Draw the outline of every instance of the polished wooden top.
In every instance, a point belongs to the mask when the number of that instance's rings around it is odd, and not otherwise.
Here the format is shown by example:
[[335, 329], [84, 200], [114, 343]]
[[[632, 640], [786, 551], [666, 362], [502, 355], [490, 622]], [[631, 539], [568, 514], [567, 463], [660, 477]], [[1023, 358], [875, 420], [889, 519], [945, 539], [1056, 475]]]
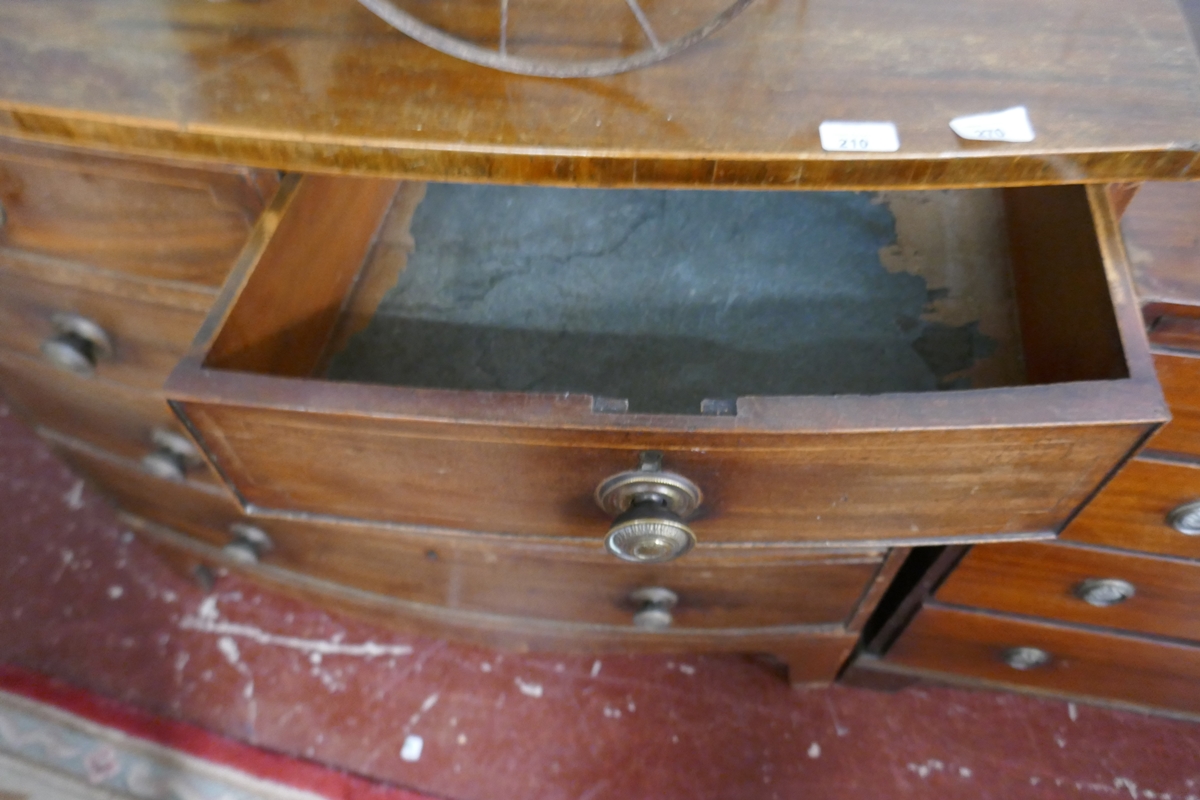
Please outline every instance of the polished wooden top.
[[[214, 160], [285, 169], [430, 178], [581, 184], [815, 187], [950, 186], [1188, 178], [1200, 176], [1200, 68], [1182, 12], [1174, 0], [760, 0], [716, 36], [661, 64], [615, 77], [571, 80], [518, 77], [459, 62], [403, 36], [351, 0], [90, 0], [6, 0], [0, 4], [0, 135], [135, 153]], [[821, 151], [817, 129], [822, 120], [894, 120], [902, 145], [895, 154], [832, 154]], [[973, 143], [957, 139], [947, 122], [957, 115], [997, 110], [1027, 105], [1038, 137], [1030, 144]]]

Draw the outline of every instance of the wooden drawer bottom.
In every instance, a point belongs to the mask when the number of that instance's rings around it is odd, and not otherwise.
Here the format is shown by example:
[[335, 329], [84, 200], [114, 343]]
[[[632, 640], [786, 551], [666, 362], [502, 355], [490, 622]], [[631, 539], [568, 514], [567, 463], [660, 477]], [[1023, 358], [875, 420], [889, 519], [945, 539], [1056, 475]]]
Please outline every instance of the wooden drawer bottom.
[[[1038, 691], [1200, 715], [1200, 649], [1171, 642], [1019, 619], [991, 613], [947, 608], [928, 603], [887, 653], [883, 664], [950, 681], [981, 681], [999, 688]], [[1005, 663], [1014, 648], [1036, 648], [1050, 656], [1046, 664], [1018, 670]]]

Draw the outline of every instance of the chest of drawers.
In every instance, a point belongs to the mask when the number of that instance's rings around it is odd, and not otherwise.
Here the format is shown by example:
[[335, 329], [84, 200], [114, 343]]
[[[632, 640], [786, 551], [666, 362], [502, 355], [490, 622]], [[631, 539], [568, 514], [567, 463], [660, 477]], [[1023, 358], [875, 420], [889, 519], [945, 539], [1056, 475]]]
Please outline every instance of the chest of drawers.
[[[1140, 0], [1137, 32], [1118, 3], [1061, 10], [1033, 48], [1021, 14], [1047, 13], [1040, 3], [998, 15], [984, 2], [882, 8], [876, 2], [762, 5], [696, 52], [646, 71], [590, 84], [512, 78], [460, 64], [386, 31], [354, 4], [190, 4], [132, 0], [145, 14], [101, 8], [119, 45], [71, 21], [77, 58], [109, 81], [85, 99], [35, 41], [71, 17], [45, 5], [0, 10], [0, 47], [18, 67], [0, 80], [0, 203], [0, 372], [8, 398], [72, 464], [110, 494], [163, 556], [206, 583], [233, 569], [280, 590], [411, 630], [509, 647], [599, 650], [721, 650], [775, 654], [800, 684], [834, 679], [913, 548], [1053, 538], [1167, 416], [1107, 182], [1194, 176], [1195, 152], [1178, 146], [1200, 128], [1200, 69], [1173, 2]], [[660, 203], [681, 221], [650, 260], [596, 262], [594, 285], [550, 271], [544, 281], [572, 306], [498, 304], [508, 317], [425, 316], [414, 363], [443, 377], [337, 372], [340, 353], [370, 354], [382, 309], [417, 302], [390, 289], [399, 276], [459, 275], [454, 314], [511, 277], [424, 256], [466, 247], [476, 261], [511, 244], [487, 222], [500, 184], [514, 207], [565, 214], [567, 240], [603, 239], [630, 209]], [[1027, 103], [1040, 136], [1032, 145], [958, 141], [946, 124], [951, 115]], [[825, 118], [895, 120], [905, 143], [898, 154], [825, 153], [815, 132]], [[761, 304], [729, 317], [737, 293], [775, 250], [796, 255], [753, 283]], [[275, 54], [246, 70], [212, 58], [235, 28], [249, 51]], [[526, 218], [514, 253], [556, 251]], [[841, 207], [805, 239], [776, 238], [818, 212]], [[522, 383], [524, 341], [555, 365]], [[466, 217], [457, 240], [408, 222], [448, 219]], [[808, 326], [809, 350], [741, 344], [782, 341]], [[596, 327], [598, 296], [625, 327]], [[823, 251], [835, 228], [851, 230], [840, 254]], [[897, 13], [911, 42], [921, 53], [897, 51]], [[801, 213], [793, 190], [823, 191]], [[1184, 414], [1153, 445], [1190, 430]], [[980, 45], [970, 32], [985, 21], [994, 36]], [[565, 321], [545, 339], [545, 311]], [[638, 188], [637, 202], [610, 200]], [[477, 357], [489, 370], [460, 368]]]
[[[1200, 710], [1194, 663], [1200, 636], [1194, 625], [1200, 502], [1200, 451], [1194, 435], [1193, 398], [1200, 381], [1198, 340], [1190, 334], [1200, 296], [1195, 278], [1200, 268], [1196, 235], [1200, 196], [1194, 184], [1144, 186], [1127, 211], [1125, 227], [1155, 362], [1173, 418], [1148, 441], [1138, 457], [1128, 463], [1063, 531], [1060, 543], [972, 549], [935, 590], [903, 634], [887, 651], [883, 666], [990, 682], [1195, 714]], [[1133, 679], [1128, 659], [1162, 666], [1140, 668]]]

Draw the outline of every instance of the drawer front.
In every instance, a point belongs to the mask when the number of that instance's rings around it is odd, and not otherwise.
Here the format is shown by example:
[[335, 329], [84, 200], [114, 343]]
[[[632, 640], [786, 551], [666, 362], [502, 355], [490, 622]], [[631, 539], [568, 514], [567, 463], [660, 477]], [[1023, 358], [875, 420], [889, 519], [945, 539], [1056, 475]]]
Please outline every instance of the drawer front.
[[[8, 268], [0, 259], [0, 346], [33, 358], [43, 358], [43, 344], [63, 333], [54, 321], [62, 315], [74, 315], [90, 321], [102, 329], [111, 343], [111, 353], [95, 355], [95, 376], [133, 386], [157, 390], [185, 352], [204, 318], [204, 295], [179, 297], [174, 291], [161, 297], [149, 292], [141, 292], [136, 284], [107, 285], [87, 271], [74, 271], [67, 274], [53, 273], [54, 282], [39, 279], [15, 268]], [[173, 304], [180, 299], [187, 301], [184, 305]]]
[[1170, 524], [1169, 519], [1174, 511], [1200, 501], [1200, 464], [1194, 465], [1135, 459], [1129, 462], [1063, 532], [1061, 539], [1122, 549], [1200, 560], [1200, 535], [1182, 533]]
[[[888, 663], [942, 675], [949, 679], [967, 678], [1017, 690], [1024, 688], [1194, 713], [1200, 712], [1200, 648], [1167, 642], [1011, 618], [1006, 616], [926, 605], [884, 657]], [[1040, 659], [1026, 652], [1020, 662], [1014, 648], [1030, 648], [1043, 651], [1049, 659], [1041, 665], [1018, 670], [1007, 663], [1009, 659], [1025, 665]]]
[[[747, 629], [676, 629], [653, 631], [623, 626], [583, 625], [492, 615], [482, 615], [406, 602], [280, 571], [225, 561], [215, 573], [231, 572], [263, 588], [326, 609], [349, 615], [401, 633], [462, 640], [493, 648], [591, 654], [645, 652], [673, 653], [722, 652], [767, 654], [783, 664], [793, 685], [804, 687], [825, 684], [834, 680], [857, 642], [857, 634], [835, 629], [795, 628]], [[162, 527], [129, 516], [128, 523], [174, 572], [187, 579], [194, 578], [201, 566], [209, 573], [222, 561], [219, 551]], [[216, 578], [218, 587], [224, 576]]]
[[[0, 350], [0, 388], [17, 411], [32, 423], [89, 443], [138, 463], [151, 455], [162, 470], [176, 464], [187, 479], [216, 483], [220, 482], [194, 447], [190, 455], [181, 445], [191, 439], [160, 394], [126, 387], [120, 384], [72, 375], [38, 361]], [[162, 441], [162, 431], [179, 438]]]
[[[335, 583], [412, 602], [458, 610], [599, 625], [634, 626], [634, 617], [648, 603], [637, 591], [665, 587], [678, 598], [670, 609], [671, 627], [712, 629], [814, 625], [840, 627], [849, 621], [882, 564], [884, 553], [742, 552], [699, 548], [684, 562], [665, 565], [622, 564], [595, 546], [569, 542], [520, 542], [507, 537], [442, 534], [355, 524], [334, 524], [256, 516], [249, 521], [267, 533], [273, 546], [262, 554], [262, 563]], [[231, 542], [230, 525], [246, 520], [233, 503], [219, 492], [178, 484], [166, 484], [141, 474], [132, 464], [59, 441], [62, 455], [116, 498], [130, 512], [220, 546]]]
[[266, 563], [388, 596], [454, 609], [569, 622], [609, 625], [634, 625], [637, 614], [652, 603], [647, 589], [666, 588], [672, 628], [744, 628], [801, 625], [843, 626], [849, 621], [881, 563], [882, 554], [747, 554], [717, 550], [696, 550], [681, 562], [663, 565], [637, 565], [618, 562], [597, 546], [506, 541], [503, 537], [429, 534], [361, 525], [304, 523], [259, 517], [254, 522], [271, 536], [275, 547], [263, 557]]
[[42, 430], [42, 435], [50, 442], [56, 453], [74, 470], [116, 501], [121, 509], [184, 532], [215, 545], [222, 546], [230, 541], [229, 528], [246, 518], [236, 500], [222, 488], [201, 482], [180, 482], [161, 480], [140, 469], [137, 462], [122, 458], [83, 442]]
[[1150, 449], [1180, 453], [1200, 457], [1200, 356], [1155, 354], [1155, 365], [1164, 394], [1171, 410], [1172, 418], [1146, 445]]
[[1200, 603], [1200, 565], [1152, 557], [1114, 553], [1047, 543], [1012, 543], [975, 546], [936, 592], [938, 602], [1200, 642], [1200, 616], [1195, 613]]
[[201, 168], [80, 153], [64, 149], [33, 146], [0, 140], [0, 204], [5, 216], [0, 231], [0, 247], [63, 258], [99, 268], [150, 278], [189, 282], [215, 287], [222, 283], [278, 180], [274, 173], [230, 168]]
[[602, 432], [416, 422], [393, 419], [181, 403], [182, 412], [199, 431], [216, 464], [254, 506], [421, 525], [528, 535], [600, 539], [612, 521], [593, 499], [596, 488], [605, 478], [636, 467], [639, 452], [661, 450], [665, 468], [692, 480], [704, 494], [698, 514], [689, 522], [701, 542], [807, 541], [814, 542], [906, 540], [1014, 535], [1055, 530], [1136, 439], [1141, 428], [1078, 427], [1069, 430], [901, 432], [870, 434], [708, 436], [697, 433]]

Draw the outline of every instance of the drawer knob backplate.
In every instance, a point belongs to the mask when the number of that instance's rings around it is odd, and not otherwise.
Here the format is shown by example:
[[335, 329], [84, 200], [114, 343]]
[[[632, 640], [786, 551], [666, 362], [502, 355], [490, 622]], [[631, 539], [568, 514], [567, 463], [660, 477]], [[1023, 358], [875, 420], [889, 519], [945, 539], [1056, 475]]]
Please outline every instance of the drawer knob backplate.
[[678, 596], [670, 590], [662, 587], [647, 587], [636, 590], [630, 594], [630, 600], [639, 608], [632, 618], [635, 626], [648, 630], [662, 630], [670, 627], [673, 621], [671, 611], [678, 603]]
[[1021, 670], [1035, 669], [1049, 664], [1052, 658], [1048, 652], [1039, 648], [1023, 646], [1010, 648], [1004, 651], [1001, 657], [1005, 664], [1014, 669]]
[[1080, 599], [1095, 607], [1107, 607], [1119, 604], [1133, 597], [1136, 592], [1135, 586], [1125, 580], [1108, 578], [1106, 579], [1092, 579], [1084, 580], [1075, 587], [1074, 594]]
[[1170, 512], [1167, 518], [1168, 524], [1178, 532], [1188, 536], [1200, 535], [1200, 501], [1193, 501], [1179, 506]]
[[605, 539], [606, 550], [624, 560], [640, 563], [661, 563], [679, 557], [691, 549], [695, 542], [695, 535], [683, 520], [700, 505], [702, 495], [698, 487], [684, 476], [662, 470], [662, 454], [655, 451], [641, 453], [639, 469], [620, 473], [605, 480], [596, 488], [595, 499], [600, 507], [616, 517]]
[[93, 375], [98, 359], [112, 355], [112, 343], [107, 333], [95, 322], [79, 315], [68, 313], [57, 313], [52, 316], [51, 323], [55, 331], [54, 336], [42, 342], [41, 351], [48, 361], [58, 367], [82, 375]]

